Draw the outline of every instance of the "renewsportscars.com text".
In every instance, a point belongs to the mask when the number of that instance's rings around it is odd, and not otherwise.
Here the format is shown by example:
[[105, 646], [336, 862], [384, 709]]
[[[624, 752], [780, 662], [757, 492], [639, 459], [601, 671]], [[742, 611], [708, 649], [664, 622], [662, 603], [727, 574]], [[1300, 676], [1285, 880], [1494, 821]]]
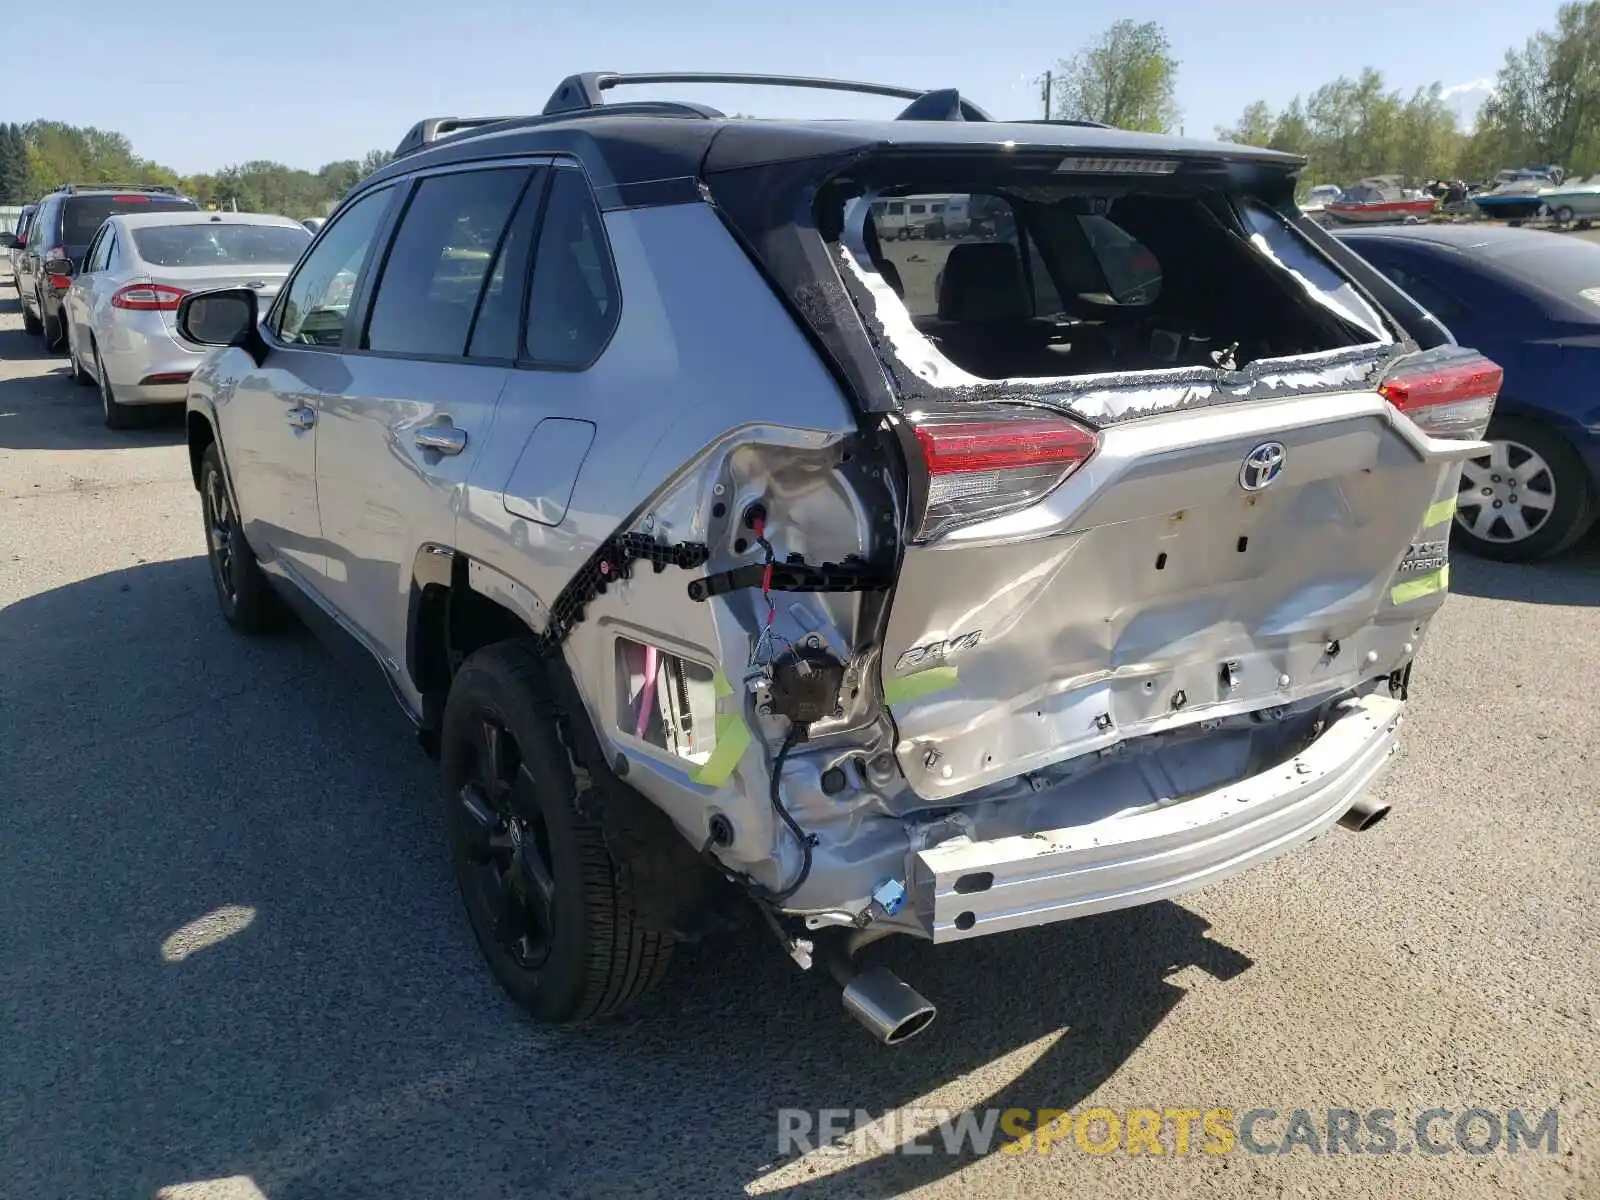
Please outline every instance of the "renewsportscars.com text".
[[1554, 1107], [1541, 1110], [1436, 1107], [1405, 1116], [1387, 1108], [1295, 1108], [1291, 1110], [1174, 1107], [1121, 1109], [1093, 1107], [1079, 1110], [1009, 1108], [953, 1111], [940, 1108], [901, 1108], [876, 1116], [864, 1110], [836, 1109], [778, 1111], [778, 1152], [785, 1155], [816, 1153], [876, 1153], [973, 1155], [1070, 1153], [1150, 1155], [1226, 1154], [1401, 1155], [1557, 1153], [1560, 1115]]

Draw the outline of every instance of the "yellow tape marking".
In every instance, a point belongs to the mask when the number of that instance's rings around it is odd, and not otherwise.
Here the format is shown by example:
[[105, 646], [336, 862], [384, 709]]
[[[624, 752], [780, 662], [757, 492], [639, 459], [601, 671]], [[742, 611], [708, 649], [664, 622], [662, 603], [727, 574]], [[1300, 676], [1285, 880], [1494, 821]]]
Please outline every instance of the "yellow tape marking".
[[714, 723], [715, 745], [709, 758], [690, 772], [690, 778], [696, 783], [716, 787], [726, 783], [753, 738], [740, 716], [717, 714]]
[[1391, 602], [1397, 606], [1411, 602], [1446, 588], [1449, 581], [1449, 568], [1447, 566], [1394, 586], [1391, 591]]
[[714, 695], [718, 698], [725, 698], [735, 694], [731, 684], [728, 680], [719, 670], [713, 673], [712, 683]]
[[1457, 506], [1457, 497], [1453, 496], [1443, 500], [1437, 501], [1426, 510], [1423, 522], [1423, 528], [1430, 528], [1451, 518], [1455, 513]]
[[954, 687], [958, 680], [957, 667], [935, 667], [908, 676], [894, 677], [884, 683], [884, 703], [891, 705], [916, 699]]

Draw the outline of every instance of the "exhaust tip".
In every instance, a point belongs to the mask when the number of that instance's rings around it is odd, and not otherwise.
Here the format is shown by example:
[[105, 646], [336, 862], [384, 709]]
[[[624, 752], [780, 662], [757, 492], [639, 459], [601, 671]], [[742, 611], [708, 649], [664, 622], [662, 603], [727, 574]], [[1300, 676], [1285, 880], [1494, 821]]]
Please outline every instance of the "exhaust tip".
[[885, 967], [873, 967], [854, 976], [843, 988], [842, 997], [845, 1007], [877, 1040], [886, 1045], [897, 1045], [925, 1031], [934, 1020], [937, 1010], [933, 1005]]
[[907, 1040], [924, 1031], [932, 1023], [936, 1016], [936, 1010], [930, 1003], [896, 1027], [884, 1040], [886, 1045], [894, 1045]]
[[1385, 819], [1391, 811], [1391, 806], [1387, 804], [1370, 804], [1360, 803], [1346, 811], [1339, 819], [1339, 823], [1342, 827], [1357, 832], [1364, 832], [1370, 830]]

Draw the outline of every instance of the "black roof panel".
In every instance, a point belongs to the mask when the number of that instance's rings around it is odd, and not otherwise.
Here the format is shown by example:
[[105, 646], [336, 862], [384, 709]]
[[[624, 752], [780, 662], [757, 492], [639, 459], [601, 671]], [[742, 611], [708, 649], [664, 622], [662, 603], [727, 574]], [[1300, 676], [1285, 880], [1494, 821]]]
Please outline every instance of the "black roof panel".
[[565, 117], [516, 118], [448, 137], [395, 161], [361, 183], [360, 188], [434, 166], [506, 156], [558, 153], [577, 156], [598, 188], [615, 188], [816, 157], [846, 156], [877, 149], [933, 148], [1061, 151], [1065, 153], [1153, 155], [1252, 162], [1288, 171], [1304, 164], [1300, 157], [1252, 147], [1084, 125], [971, 121], [710, 119], [692, 115], [638, 115], [590, 110]]

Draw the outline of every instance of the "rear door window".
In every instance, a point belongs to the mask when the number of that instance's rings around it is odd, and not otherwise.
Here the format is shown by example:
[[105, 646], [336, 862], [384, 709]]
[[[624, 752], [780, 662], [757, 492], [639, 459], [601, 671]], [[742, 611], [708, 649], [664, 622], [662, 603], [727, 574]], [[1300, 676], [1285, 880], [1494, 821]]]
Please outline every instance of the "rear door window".
[[532, 171], [526, 167], [455, 172], [424, 178], [418, 185], [399, 226], [377, 286], [363, 346], [368, 349], [426, 356], [464, 356], [469, 330], [503, 234]]
[[198, 210], [195, 201], [184, 198], [157, 194], [130, 193], [67, 197], [63, 200], [62, 241], [69, 246], [84, 246], [108, 217], [115, 214]]
[[609, 341], [619, 316], [620, 292], [600, 213], [584, 176], [575, 169], [559, 169], [553, 172], [535, 254], [529, 299], [525, 355], [539, 365], [581, 370], [593, 363]]
[[529, 249], [533, 240], [549, 172], [543, 167], [536, 168], [533, 181], [524, 192], [520, 204], [503, 237], [471, 328], [468, 356], [477, 359], [512, 360], [517, 359], [522, 302], [527, 290], [527, 273], [530, 257]]

